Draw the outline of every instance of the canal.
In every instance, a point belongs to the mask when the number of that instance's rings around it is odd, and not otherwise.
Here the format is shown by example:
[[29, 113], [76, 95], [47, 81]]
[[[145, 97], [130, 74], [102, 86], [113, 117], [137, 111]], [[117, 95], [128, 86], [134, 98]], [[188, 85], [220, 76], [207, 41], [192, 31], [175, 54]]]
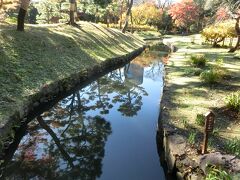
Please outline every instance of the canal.
[[76, 91], [71, 95], [61, 100], [52, 108], [45, 112], [39, 117], [31, 121], [26, 127], [24, 131], [24, 135], [12, 153], [13, 157], [4, 163], [4, 167], [1, 167], [2, 179], [85, 179], [118, 180], [158, 180], [165, 179], [163, 170], [160, 163], [157, 149], [156, 136], [157, 123], [160, 111], [160, 103], [163, 87], [163, 75], [164, 67], [161, 60], [168, 58], [165, 52], [147, 50], [128, 64], [121, 68], [115, 70], [99, 78], [85, 87]]

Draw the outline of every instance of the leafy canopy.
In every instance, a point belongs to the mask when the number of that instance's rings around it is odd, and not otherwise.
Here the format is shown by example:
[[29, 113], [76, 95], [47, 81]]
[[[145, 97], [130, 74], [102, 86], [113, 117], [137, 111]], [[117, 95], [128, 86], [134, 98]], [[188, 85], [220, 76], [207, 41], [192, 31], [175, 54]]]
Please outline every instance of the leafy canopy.
[[192, 0], [182, 0], [182, 1], [175, 3], [171, 6], [168, 12], [170, 14], [176, 25], [176, 26], [180, 27], [184, 27], [187, 28], [195, 22], [199, 15], [199, 8], [196, 3]]

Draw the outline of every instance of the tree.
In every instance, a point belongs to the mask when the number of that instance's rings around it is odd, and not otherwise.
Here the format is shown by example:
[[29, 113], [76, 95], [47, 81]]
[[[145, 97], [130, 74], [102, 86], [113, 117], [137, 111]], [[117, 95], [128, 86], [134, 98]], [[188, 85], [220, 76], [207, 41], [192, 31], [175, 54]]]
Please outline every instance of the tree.
[[168, 11], [175, 23], [178, 27], [180, 27], [185, 28], [188, 33], [189, 30], [191, 25], [194, 24], [197, 19], [199, 15], [199, 9], [195, 2], [192, 0], [182, 0], [181, 2], [175, 3], [170, 7], [169, 11]]
[[121, 30], [122, 28], [122, 23], [123, 15], [124, 3], [125, 5], [124, 0], [122, 0], [121, 3], [119, 1], [120, 5], [120, 10], [119, 15], [120, 19], [119, 22], [120, 20], [119, 27]]
[[131, 9], [133, 4], [133, 0], [128, 0], [127, 5], [128, 8], [126, 14], [125, 23], [123, 28], [122, 31], [124, 34], [126, 32], [128, 25], [129, 17], [131, 13]]
[[[40, 18], [42, 21], [42, 23], [47, 23], [47, 24], [51, 23], [55, 16], [56, 17], [60, 16], [60, 14], [59, 13], [56, 5], [57, 5], [55, 1], [51, 0], [43, 0], [39, 2], [38, 7], [40, 14]], [[30, 13], [30, 10], [29, 11]]]
[[231, 52], [235, 52], [238, 48], [240, 44], [240, 25], [239, 27], [240, 23], [239, 25], [240, 18], [240, 14], [239, 13], [238, 17], [235, 18], [236, 22], [235, 25], [235, 29], [237, 36], [237, 42], [235, 46], [235, 47], [232, 48], [228, 51]]
[[240, 29], [239, 25], [240, 17], [240, 1], [238, 0], [208, 0], [207, 2], [208, 6], [212, 8], [213, 10], [218, 12], [219, 13], [220, 13], [222, 8], [224, 8], [226, 12], [229, 17], [235, 20], [235, 31], [237, 35], [237, 42], [235, 46], [228, 51], [230, 52], [234, 52], [239, 48], [240, 42]]
[[221, 7], [217, 10], [216, 15], [216, 20], [218, 21], [222, 21], [230, 19], [230, 16], [226, 9], [223, 7]]
[[164, 10], [162, 13], [162, 17], [160, 22], [157, 26], [157, 27], [160, 31], [162, 28], [162, 32], [161, 33], [165, 34], [166, 32], [172, 30], [173, 26], [172, 17], [168, 14], [167, 10]]
[[240, 21], [240, 1], [238, 0], [225, 0], [226, 2], [225, 1], [225, 6], [228, 8], [230, 16], [234, 19], [235, 19], [235, 29], [237, 36], [237, 42], [235, 46], [235, 47], [232, 48], [228, 51], [230, 52], [234, 52], [239, 48], [240, 44], [240, 23], [239, 25]]
[[132, 8], [133, 22], [138, 25], [152, 25], [156, 26], [161, 22], [162, 14], [162, 10], [158, 8], [157, 7], [155, 4], [147, 2], [148, 3], [144, 3], [137, 6], [135, 6]]
[[39, 15], [38, 9], [34, 6], [32, 4], [29, 8], [29, 11], [28, 20], [30, 24], [36, 24], [37, 22], [37, 15]]
[[0, 21], [4, 20], [9, 14], [11, 12], [16, 11], [19, 5], [19, 0], [0, 0]]
[[69, 18], [70, 16], [69, 24], [72, 25], [76, 25], [74, 17], [74, 13], [75, 13], [77, 8], [77, 4], [76, 0], [69, 0], [70, 5], [69, 10]]
[[213, 47], [217, 47], [219, 46], [218, 43], [223, 42], [224, 45], [224, 42], [225, 38], [230, 38], [232, 39], [236, 37], [236, 35], [234, 25], [234, 21], [228, 21], [230, 20], [223, 22], [220, 23], [218, 22], [214, 24], [203, 29], [202, 34], [202, 36], [204, 36], [206, 40], [212, 43]]
[[103, 8], [104, 8], [113, 1], [111, 0], [94, 0], [94, 3], [98, 5]]
[[30, 0], [21, 0], [21, 5], [19, 11], [17, 23], [17, 30], [20, 31], [24, 31], [24, 22], [28, 7], [30, 3]]

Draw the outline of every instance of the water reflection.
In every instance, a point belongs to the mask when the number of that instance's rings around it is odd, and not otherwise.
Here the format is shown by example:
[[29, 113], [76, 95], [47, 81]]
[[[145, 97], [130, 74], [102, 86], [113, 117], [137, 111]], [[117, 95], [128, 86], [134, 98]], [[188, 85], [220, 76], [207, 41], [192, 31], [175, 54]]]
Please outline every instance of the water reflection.
[[[52, 114], [45, 115], [44, 118], [40, 117], [29, 125], [29, 132], [22, 140], [12, 160], [8, 165], [4, 173], [4, 177], [7, 177], [11, 179], [29, 179], [33, 178], [42, 179], [40, 178], [49, 179], [61, 179], [65, 178], [70, 179], [95, 179], [101, 175], [102, 160], [104, 156], [104, 148], [107, 137], [111, 132], [111, 124], [99, 116], [92, 117], [83, 115], [77, 116], [77, 113], [72, 114], [71, 118], [66, 118], [70, 112], [57, 108], [52, 111]], [[59, 119], [54, 119], [50, 118], [56, 113], [58, 113]]]
[[126, 81], [131, 83], [135, 85], [140, 85], [144, 82], [143, 81], [144, 68], [137, 64], [133, 63], [129, 63], [129, 64], [125, 66], [124, 71], [125, 79]]
[[[5, 162], [3, 169], [3, 178], [16, 179], [77, 179], [95, 179], [102, 176], [103, 159], [105, 155], [105, 145], [109, 136], [113, 132], [117, 133], [117, 129], [122, 127], [115, 127], [115, 123], [114, 119], [127, 119], [132, 120], [139, 119], [138, 115], [143, 105], [144, 98], [148, 97], [150, 91], [145, 89], [150, 85], [152, 87], [159, 86], [147, 84], [151, 81], [162, 81], [162, 75], [163, 67], [160, 61], [153, 58], [150, 58], [146, 69], [141, 63], [141, 56], [139, 60], [135, 60], [125, 66], [124, 68], [118, 69], [98, 79], [87, 86], [61, 101], [50, 110], [28, 124], [26, 134], [22, 139], [13, 157], [9, 162]], [[159, 94], [160, 90], [156, 88], [156, 92]], [[124, 132], [126, 135], [132, 131]], [[149, 124], [155, 125], [154, 121]], [[155, 113], [157, 117], [159, 113]], [[152, 135], [148, 137], [154, 138]], [[148, 104], [145, 99], [145, 104]], [[108, 119], [113, 116], [114, 118]]]

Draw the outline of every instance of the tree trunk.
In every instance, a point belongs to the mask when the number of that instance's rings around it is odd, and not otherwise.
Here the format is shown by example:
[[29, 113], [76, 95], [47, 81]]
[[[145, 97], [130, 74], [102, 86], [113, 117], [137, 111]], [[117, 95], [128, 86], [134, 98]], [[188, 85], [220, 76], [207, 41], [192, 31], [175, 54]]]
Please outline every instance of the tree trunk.
[[240, 26], [239, 28], [240, 15], [237, 19], [236, 17], [235, 29], [237, 36], [238, 40], [237, 38], [237, 42], [235, 46], [236, 47], [231, 48], [228, 52], [235, 52], [238, 48], [240, 44]]
[[219, 47], [218, 43], [222, 42], [225, 38], [223, 38], [217, 39], [219, 38], [215, 39], [214, 38], [212, 47]]
[[238, 36], [237, 42], [235, 46], [236, 47], [231, 48], [228, 52], [235, 52], [238, 48], [240, 44], [240, 33]]
[[0, 10], [2, 8], [3, 4], [3, 0], [0, 0]]
[[233, 39], [234, 38], [230, 38], [230, 41], [229, 46], [232, 47]]
[[98, 21], [98, 7], [96, 5], [96, 10], [95, 19], [95, 23], [99, 22]]
[[128, 25], [129, 15], [130, 17], [131, 9], [133, 4], [133, 0], [130, 0], [130, 4], [128, 0], [128, 7], [126, 15], [125, 23], [123, 29], [122, 28], [122, 33], [125, 33], [127, 29]]
[[74, 168], [74, 165], [72, 159], [69, 155], [65, 150], [63, 146], [58, 138], [52, 129], [46, 124], [41, 116], [40, 116], [36, 118], [38, 119], [37, 120], [42, 128], [46, 130], [52, 138], [56, 145], [59, 149], [65, 160], [67, 160], [69, 164], [72, 167], [70, 168]]
[[31, 0], [22, 0], [21, 3], [21, 4], [18, 15], [17, 24], [17, 30], [20, 31], [24, 31], [24, 22], [26, 14], [30, 1]]
[[108, 29], [109, 28], [110, 18], [109, 11], [107, 10], [106, 20], [107, 24]]
[[130, 13], [131, 25], [131, 33], [133, 33], [133, 21], [132, 12]]
[[120, 25], [119, 23], [120, 27], [118, 28], [122, 29], [122, 20], [123, 6], [124, 0], [122, 0], [121, 4], [120, 15]]
[[80, 20], [78, 19], [77, 10], [77, 1], [75, 1], [75, 7], [74, 16], [76, 21]]
[[74, 13], [76, 10], [76, 0], [69, 0], [70, 4], [70, 14], [69, 12], [70, 19], [69, 24], [71, 25], [75, 25], [74, 14]]
[[50, 24], [50, 9], [46, 8], [46, 12], [47, 24]]

